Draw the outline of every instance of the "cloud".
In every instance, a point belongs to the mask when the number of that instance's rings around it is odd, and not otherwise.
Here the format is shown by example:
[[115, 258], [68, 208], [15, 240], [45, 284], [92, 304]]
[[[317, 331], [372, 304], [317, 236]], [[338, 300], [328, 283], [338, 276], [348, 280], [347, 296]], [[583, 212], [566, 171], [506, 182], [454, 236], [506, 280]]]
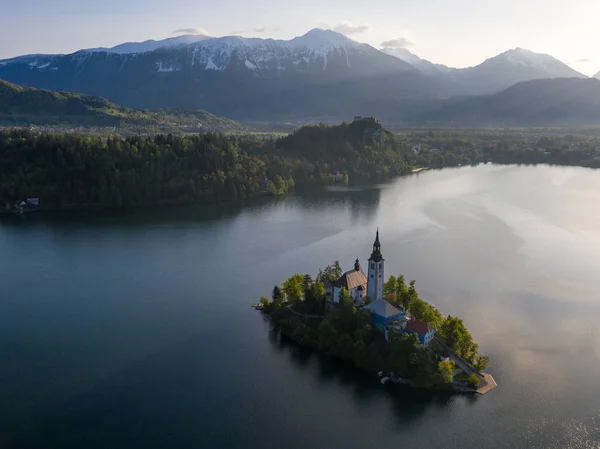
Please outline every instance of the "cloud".
[[[257, 27], [257, 28], [242, 30], [236, 30], [231, 33], [233, 35], [237, 35], [253, 33], [263, 33], [269, 30], [266, 26]], [[271, 31], [278, 31], [278, 29], [274, 29]]]
[[407, 37], [399, 37], [394, 39], [388, 40], [381, 42], [381, 47], [396, 48], [403, 48], [415, 45], [417, 43], [411, 39]]
[[594, 62], [594, 60], [590, 58], [578, 58], [580, 59], [576, 59], [569, 62], [569, 64], [581, 64]]
[[368, 31], [373, 28], [368, 24], [355, 25], [348, 21], [344, 21], [334, 26], [333, 30], [339, 33], [347, 35], [362, 33]]
[[208, 33], [205, 29], [201, 28], [182, 28], [176, 30], [171, 33], [174, 34], [192, 34], [203, 35], [208, 36]]

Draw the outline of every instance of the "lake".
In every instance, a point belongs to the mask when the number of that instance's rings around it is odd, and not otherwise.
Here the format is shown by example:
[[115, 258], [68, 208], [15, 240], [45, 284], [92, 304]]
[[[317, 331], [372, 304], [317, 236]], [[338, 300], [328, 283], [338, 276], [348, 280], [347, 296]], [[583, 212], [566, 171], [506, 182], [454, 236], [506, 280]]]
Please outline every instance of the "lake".
[[[0, 221], [0, 444], [5, 448], [300, 448], [429, 447], [600, 448], [600, 171], [570, 167], [485, 166], [425, 172], [361, 189], [334, 189], [248, 204], [203, 205], [93, 216], [88, 214], [5, 218]], [[358, 257], [365, 267], [379, 226], [386, 276], [401, 273], [416, 281], [420, 294], [447, 314], [461, 316], [481, 348], [491, 359], [489, 370], [500, 386], [485, 396], [453, 396], [401, 387], [381, 386], [374, 377], [276, 339], [261, 314], [248, 306], [294, 272], [311, 274], [338, 258], [347, 271]]]

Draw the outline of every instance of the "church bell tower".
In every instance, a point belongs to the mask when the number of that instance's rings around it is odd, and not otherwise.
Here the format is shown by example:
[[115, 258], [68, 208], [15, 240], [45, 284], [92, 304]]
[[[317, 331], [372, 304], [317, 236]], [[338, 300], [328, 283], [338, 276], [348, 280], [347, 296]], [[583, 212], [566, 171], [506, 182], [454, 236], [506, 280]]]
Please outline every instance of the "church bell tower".
[[373, 247], [373, 251], [368, 261], [368, 273], [367, 296], [371, 298], [374, 301], [383, 299], [384, 268], [384, 260], [381, 253], [381, 247], [379, 239], [379, 233], [377, 228], [376, 238]]

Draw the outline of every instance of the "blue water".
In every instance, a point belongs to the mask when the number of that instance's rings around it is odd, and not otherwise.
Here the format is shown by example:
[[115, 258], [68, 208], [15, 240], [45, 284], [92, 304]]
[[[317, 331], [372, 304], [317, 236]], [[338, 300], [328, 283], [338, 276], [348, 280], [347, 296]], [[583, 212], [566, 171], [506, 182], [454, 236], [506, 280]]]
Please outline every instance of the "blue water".
[[[427, 172], [369, 188], [327, 191], [244, 205], [232, 204], [132, 212], [119, 215], [66, 215], [2, 219], [0, 229], [0, 446], [8, 448], [281, 448], [444, 447], [587, 448], [600, 446], [600, 339], [597, 328], [600, 311], [600, 172], [579, 168], [482, 166]], [[270, 292], [274, 284], [295, 272], [316, 274], [317, 269], [337, 259], [349, 270], [357, 256], [364, 262], [369, 256], [376, 226], [380, 231], [387, 275], [401, 273], [416, 281], [420, 293], [445, 313], [461, 316], [491, 361], [489, 369], [500, 386], [485, 396], [451, 396], [403, 388], [383, 388], [371, 376], [277, 340], [263, 318], [248, 305]]]

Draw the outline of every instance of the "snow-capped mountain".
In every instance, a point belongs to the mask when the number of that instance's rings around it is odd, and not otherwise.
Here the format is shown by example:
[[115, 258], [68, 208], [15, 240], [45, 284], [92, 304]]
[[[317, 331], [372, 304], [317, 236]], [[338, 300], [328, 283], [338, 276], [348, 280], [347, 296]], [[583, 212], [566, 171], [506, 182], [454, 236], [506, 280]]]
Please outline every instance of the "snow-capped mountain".
[[537, 53], [521, 48], [517, 48], [505, 52], [486, 60], [477, 66], [461, 69], [454, 73], [455, 79], [459, 82], [472, 94], [483, 94], [500, 92], [510, 86], [521, 82], [539, 79], [568, 78], [587, 78], [586, 76], [576, 71], [550, 55]]
[[[417, 100], [438, 98], [437, 87], [426, 80], [409, 64], [330, 30], [316, 29], [288, 41], [231, 36], [208, 39], [187, 44], [163, 46], [151, 51], [129, 53], [94, 50], [84, 50], [68, 55], [32, 55], [0, 61], [0, 78], [26, 86], [85, 93], [102, 96], [119, 104], [144, 108], [165, 108], [206, 109], [220, 115], [243, 118], [294, 114], [308, 116], [374, 114], [385, 109], [396, 111], [398, 100]], [[409, 102], [405, 101], [402, 107], [408, 107]]]
[[0, 78], [24, 86], [84, 93], [101, 96], [122, 105], [143, 108], [205, 109], [220, 115], [241, 119], [252, 119], [291, 116], [302, 117], [347, 116], [371, 114], [396, 117], [405, 111], [423, 107], [428, 103], [462, 94], [492, 94], [519, 82], [542, 78], [585, 77], [549, 55], [542, 55], [520, 49], [511, 50], [468, 69], [453, 69], [424, 60], [404, 49], [385, 49], [381, 51], [330, 30], [314, 29], [304, 35], [288, 40], [261, 39], [232, 36], [213, 38], [195, 35], [178, 37], [165, 40], [123, 44], [109, 49], [89, 49], [66, 55], [30, 55], [0, 61]]
[[103, 47], [87, 49], [87, 51], [96, 52], [102, 52], [123, 54], [132, 53], [141, 53], [155, 50], [159, 48], [191, 44], [205, 40], [212, 39], [212, 37], [203, 35], [194, 34], [192, 35], [183, 35], [162, 40], [148, 40], [141, 42], [131, 42], [123, 43], [113, 47], [107, 48]]
[[436, 64], [421, 58], [405, 48], [390, 48], [386, 47], [381, 49], [382, 52], [398, 58], [410, 64], [414, 67], [426, 74], [435, 76], [439, 76], [458, 69], [451, 68], [441, 64]]
[[408, 63], [428, 75], [447, 79], [455, 83], [456, 93], [465, 94], [486, 94], [498, 92], [516, 83], [538, 79], [567, 78], [587, 78], [586, 76], [576, 71], [550, 55], [537, 53], [521, 48], [510, 50], [491, 58], [476, 66], [462, 69], [452, 68], [425, 60], [403, 48], [383, 48], [381, 51], [396, 57]]
[[594, 78], [599, 79], [600, 81], [600, 72], [598, 72], [595, 76], [594, 74]]

